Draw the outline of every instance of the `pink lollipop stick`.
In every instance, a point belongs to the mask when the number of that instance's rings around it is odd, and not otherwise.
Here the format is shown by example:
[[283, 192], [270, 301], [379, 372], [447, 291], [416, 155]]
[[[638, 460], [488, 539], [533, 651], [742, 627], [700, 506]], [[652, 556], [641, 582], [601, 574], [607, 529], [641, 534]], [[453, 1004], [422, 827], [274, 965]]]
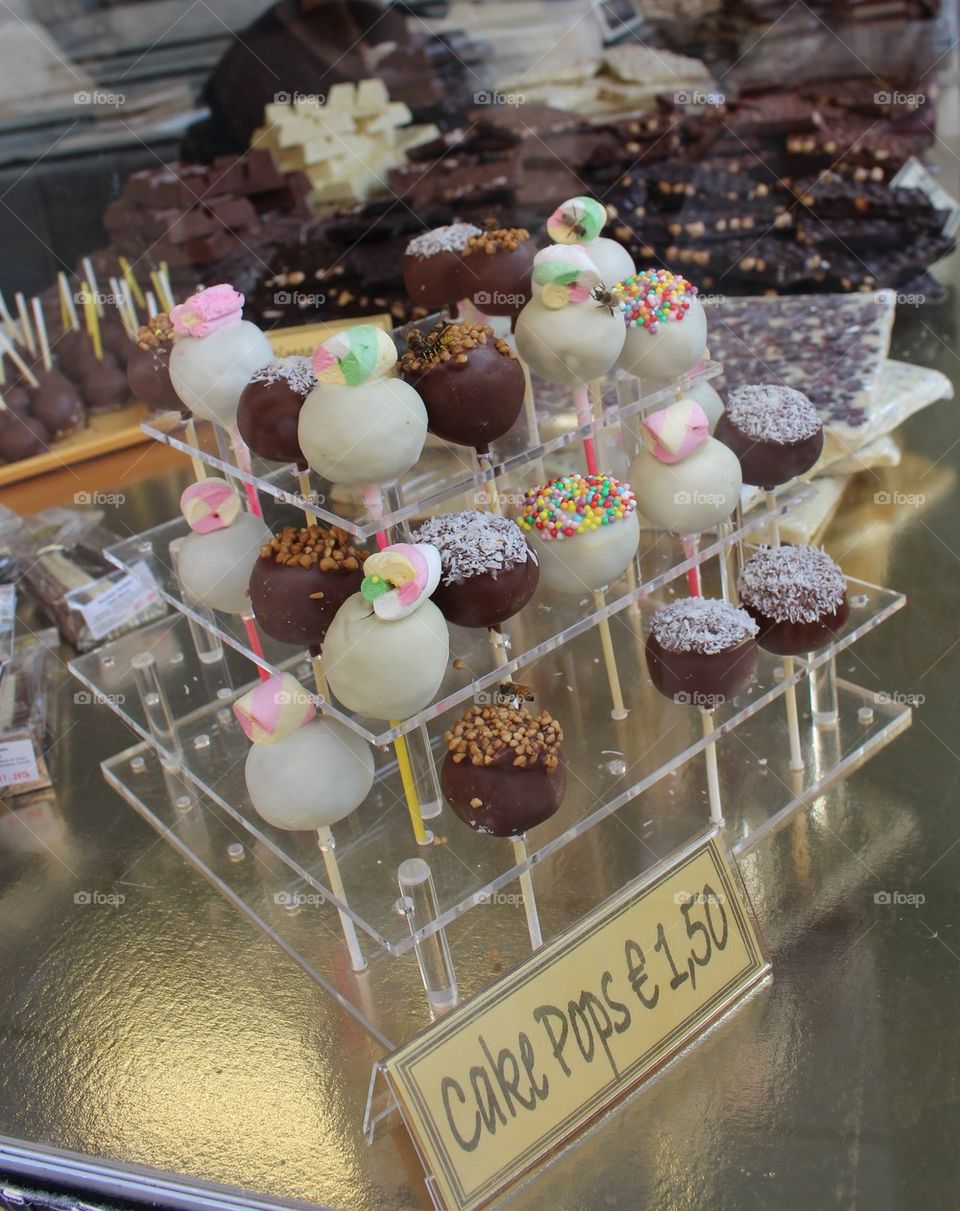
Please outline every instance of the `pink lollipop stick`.
[[[588, 390], [586, 384], [579, 384], [573, 388], [573, 401], [579, 427], [591, 423], [592, 417]], [[599, 466], [594, 437], [586, 437], [583, 441], [585, 458], [588, 474], [599, 474]]]
[[[699, 562], [693, 567], [688, 569], [687, 576], [690, 595], [696, 597], [702, 596]], [[683, 549], [685, 559], [695, 558], [699, 561], [699, 535], [687, 535], [682, 538]]]

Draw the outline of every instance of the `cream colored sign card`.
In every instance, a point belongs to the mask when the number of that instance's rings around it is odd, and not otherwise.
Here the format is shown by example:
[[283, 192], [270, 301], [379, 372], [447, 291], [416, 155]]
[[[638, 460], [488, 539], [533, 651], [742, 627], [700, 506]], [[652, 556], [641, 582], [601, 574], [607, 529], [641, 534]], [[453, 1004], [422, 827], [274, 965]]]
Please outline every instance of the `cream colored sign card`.
[[471, 1208], [481, 1204], [632, 1085], [735, 999], [766, 970], [760, 947], [727, 864], [712, 838], [649, 884], [630, 888], [534, 955], [495, 986], [445, 1017], [386, 1061], [387, 1072], [429, 1172], [448, 1208]]
[[297, 356], [311, 356], [318, 345], [339, 331], [362, 324], [372, 325], [388, 332], [392, 330], [392, 318], [386, 314], [378, 314], [370, 316], [324, 322], [296, 327], [272, 329], [267, 333], [276, 357]]

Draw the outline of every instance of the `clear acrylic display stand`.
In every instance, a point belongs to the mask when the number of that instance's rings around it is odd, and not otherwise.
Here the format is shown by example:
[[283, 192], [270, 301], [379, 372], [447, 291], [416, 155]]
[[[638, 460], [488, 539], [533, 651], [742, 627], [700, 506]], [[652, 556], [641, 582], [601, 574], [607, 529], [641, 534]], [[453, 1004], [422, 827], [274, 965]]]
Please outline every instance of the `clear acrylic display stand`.
[[[726, 844], [739, 853], [910, 725], [910, 709], [834, 678], [834, 658], [904, 605], [902, 594], [851, 580], [849, 620], [829, 644], [785, 676], [781, 660], [761, 651], [757, 678], [748, 689], [713, 712], [706, 732], [698, 709], [658, 696], [647, 675], [643, 647], [652, 612], [665, 601], [686, 593], [686, 572], [698, 562], [707, 594], [730, 584], [729, 554], [739, 545], [760, 541], [768, 524], [803, 500], [809, 488], [794, 484], [718, 537], [705, 535], [698, 556], [664, 533], [644, 532], [637, 560], [602, 598], [554, 595], [544, 588], [507, 626], [506, 665], [499, 664], [484, 632], [451, 627], [451, 666], [434, 703], [396, 727], [355, 716], [331, 701], [323, 707], [377, 747], [375, 784], [366, 801], [319, 846], [316, 833], [284, 832], [265, 823], [250, 806], [242, 771], [249, 745], [233, 716], [230, 703], [254, 684], [256, 670], [290, 670], [310, 689], [313, 675], [303, 652], [263, 637], [263, 654], [255, 652], [240, 621], [184, 600], [174, 570], [177, 541], [187, 533], [182, 519], [171, 520], [110, 549], [118, 567], [145, 562], [175, 614], [71, 662], [74, 675], [109, 703], [139, 737], [138, 744], [103, 764], [106, 780], [190, 862], [265, 931], [385, 1047], [394, 1048], [531, 951], [530, 897], [536, 895], [536, 923], [547, 941], [617, 889], [690, 843], [722, 806]], [[228, 442], [203, 433], [194, 447], [176, 417], [148, 423], [145, 431], [255, 490], [270, 521], [289, 524], [303, 504], [362, 539], [393, 526], [393, 541], [404, 535], [404, 522], [431, 510], [477, 507], [478, 494], [495, 474], [498, 491], [511, 493], [580, 464], [580, 441], [593, 436], [612, 475], [626, 456], [622, 420], [672, 400], [683, 383], [645, 399], [622, 376], [600, 383], [590, 424], [579, 425], [569, 394], [534, 383], [537, 403], [480, 466], [469, 451], [434, 442], [374, 517], [363, 500], [312, 478], [305, 502], [294, 469], [236, 465]], [[444, 809], [431, 823], [434, 844], [418, 847], [411, 830], [394, 749], [384, 747], [399, 734], [414, 734], [424, 779], [445, 757], [442, 735], [468, 703], [513, 673], [562, 724], [569, 789], [558, 813], [527, 836], [525, 846], [474, 833]], [[606, 619], [628, 717], [614, 719], [599, 634]], [[790, 769], [784, 695], [797, 698], [803, 769]]]

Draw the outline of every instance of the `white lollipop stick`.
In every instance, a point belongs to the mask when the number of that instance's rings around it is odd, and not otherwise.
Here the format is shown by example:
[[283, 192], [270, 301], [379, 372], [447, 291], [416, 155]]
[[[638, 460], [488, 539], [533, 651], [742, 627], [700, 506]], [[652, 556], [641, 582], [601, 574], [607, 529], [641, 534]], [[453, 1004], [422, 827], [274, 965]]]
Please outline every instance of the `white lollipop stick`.
[[34, 297], [31, 301], [34, 323], [44, 368], [47, 372], [52, 369], [52, 358], [46, 325], [39, 297]]
[[[708, 793], [710, 808], [710, 819], [712, 823], [723, 826], [724, 822], [720, 795], [719, 778], [715, 743], [711, 740], [707, 745], [704, 751], [706, 766]], [[710, 737], [714, 729], [710, 712], [701, 708], [701, 715], [704, 737]]]
[[66, 274], [61, 271], [58, 275], [58, 281], [64, 306], [70, 322], [70, 326], [73, 331], [79, 331], [81, 326], [74, 299], [73, 294], [70, 289]]
[[11, 360], [20, 372], [23, 377], [32, 388], [38, 387], [38, 381], [28, 365], [24, 361], [16, 348], [4, 332], [0, 332], [0, 348]]
[[16, 292], [15, 298], [19, 319], [19, 324], [23, 340], [29, 352], [35, 355], [37, 350], [34, 334], [31, 326], [25, 296], [20, 292]]
[[[790, 756], [790, 770], [799, 771], [805, 769], [799, 730], [799, 719], [795, 683], [787, 685], [784, 695], [788, 729]], [[777, 547], [781, 546], [779, 520], [775, 515], [769, 522], [769, 533], [772, 546]], [[793, 678], [795, 668], [794, 657], [787, 656], [782, 658], [782, 667], [785, 679]], [[773, 509], [776, 503], [775, 492], [764, 492], [764, 498], [768, 508]]]
[[151, 319], [155, 318], [159, 312], [159, 310], [156, 297], [152, 291], [147, 291], [145, 295], [148, 318]]
[[[610, 716], [617, 721], [625, 720], [629, 713], [625, 707], [613, 645], [608, 617], [604, 617], [599, 621], [598, 626], [606, 671], [613, 705]], [[594, 605], [598, 611], [606, 605], [604, 590], [594, 590]]]
[[104, 308], [99, 296], [100, 292], [98, 283], [93, 268], [92, 263], [89, 257], [84, 257], [81, 262], [85, 276], [85, 280], [91, 291], [98, 317], [102, 317], [104, 313]]
[[[539, 915], [534, 893], [531, 873], [529, 869], [519, 876], [519, 881], [523, 898], [524, 908], [532, 950], [538, 950], [543, 944], [543, 939]], [[518, 863], [527, 861], [528, 856], [527, 852], [525, 835], [511, 838], [511, 842], [515, 859]]]
[[14, 319], [9, 310], [2, 292], [0, 290], [0, 316], [7, 331], [13, 340], [17, 341], [21, 341], [21, 335], [17, 321]]
[[[335, 841], [329, 825], [317, 829], [318, 842], [325, 866], [328, 881], [332, 892], [343, 904], [347, 902], [346, 896], [335, 852]], [[337, 909], [344, 937], [350, 956], [352, 969], [356, 972], [362, 971], [367, 967], [367, 962], [361, 950], [354, 922], [342, 909]]]

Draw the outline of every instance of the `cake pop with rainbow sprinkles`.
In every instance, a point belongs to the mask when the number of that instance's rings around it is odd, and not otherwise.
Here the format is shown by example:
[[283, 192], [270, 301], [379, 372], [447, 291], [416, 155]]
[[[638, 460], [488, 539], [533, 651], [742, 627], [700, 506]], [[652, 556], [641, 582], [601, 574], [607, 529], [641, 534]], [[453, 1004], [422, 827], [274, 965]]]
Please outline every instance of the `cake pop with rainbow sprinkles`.
[[643, 270], [615, 284], [611, 289], [626, 328], [625, 340], [618, 364], [627, 372], [645, 380], [669, 381], [689, 372], [704, 358], [706, 351], [707, 327], [705, 311], [698, 297], [698, 288], [681, 276], [661, 268]]

